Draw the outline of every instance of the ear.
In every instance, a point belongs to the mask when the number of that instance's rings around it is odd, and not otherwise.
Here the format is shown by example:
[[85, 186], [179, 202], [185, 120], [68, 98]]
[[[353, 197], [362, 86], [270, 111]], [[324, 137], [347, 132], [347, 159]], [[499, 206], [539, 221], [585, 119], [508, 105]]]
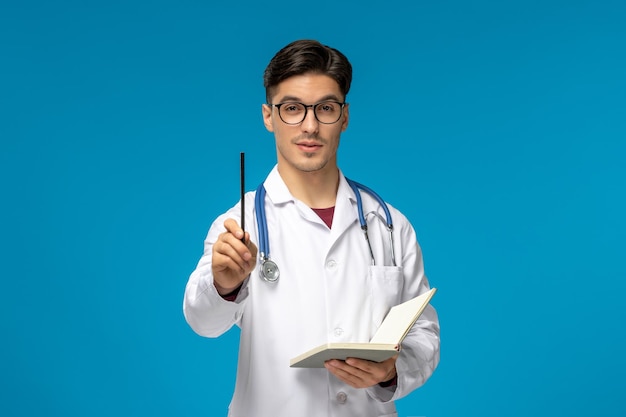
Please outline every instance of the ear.
[[343, 110], [343, 111], [342, 132], [346, 130], [348, 126], [349, 122], [349, 105], [350, 104], [346, 103]]
[[262, 104], [262, 109], [263, 121], [266, 128], [269, 132], [274, 132], [272, 116], [272, 107], [266, 104]]

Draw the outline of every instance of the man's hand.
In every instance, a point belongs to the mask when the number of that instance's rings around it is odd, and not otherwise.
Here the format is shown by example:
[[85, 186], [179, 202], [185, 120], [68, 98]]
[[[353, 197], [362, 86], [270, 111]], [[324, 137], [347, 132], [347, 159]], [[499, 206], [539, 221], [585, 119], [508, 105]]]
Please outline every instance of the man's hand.
[[[257, 247], [251, 242], [249, 233], [243, 231], [234, 219], [227, 219], [224, 223], [226, 231], [219, 235], [218, 239], [213, 246], [212, 259], [212, 271], [214, 279], [214, 284], [219, 294], [224, 295], [229, 293], [236, 289], [252, 271], [256, 265]], [[245, 235], [245, 245], [242, 241]]]
[[334, 375], [340, 380], [355, 388], [367, 388], [383, 382], [389, 381], [396, 376], [396, 372], [395, 363], [398, 355], [379, 363], [361, 359], [351, 358], [346, 359], [346, 361], [334, 360], [327, 361], [325, 364], [326, 369]]

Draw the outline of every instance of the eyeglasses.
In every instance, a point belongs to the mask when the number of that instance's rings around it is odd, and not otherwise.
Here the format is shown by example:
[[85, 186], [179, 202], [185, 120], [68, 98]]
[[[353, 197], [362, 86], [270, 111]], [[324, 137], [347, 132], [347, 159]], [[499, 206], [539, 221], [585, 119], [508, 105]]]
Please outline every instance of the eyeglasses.
[[302, 123], [305, 119], [309, 108], [312, 108], [317, 121], [323, 124], [332, 124], [338, 122], [343, 113], [343, 109], [346, 103], [342, 103], [335, 101], [324, 101], [310, 105], [298, 102], [286, 102], [275, 104], [270, 104], [270, 106], [277, 108], [279, 116], [285, 124], [294, 125]]

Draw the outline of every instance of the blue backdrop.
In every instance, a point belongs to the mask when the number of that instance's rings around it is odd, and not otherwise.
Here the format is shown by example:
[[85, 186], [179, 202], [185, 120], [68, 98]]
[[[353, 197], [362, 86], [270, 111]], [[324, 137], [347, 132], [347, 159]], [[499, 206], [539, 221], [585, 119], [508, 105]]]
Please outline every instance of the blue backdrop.
[[238, 200], [238, 152], [246, 151], [249, 190], [258, 184], [275, 163], [274, 139], [261, 124], [262, 70], [277, 50], [296, 38], [314, 38], [342, 50], [354, 64], [350, 127], [342, 137], [339, 163], [348, 175], [374, 188], [409, 217], [416, 227], [431, 284], [440, 289], [433, 303], [440, 313], [442, 329], [442, 364], [426, 385], [398, 403], [400, 416], [625, 416], [625, 286], [626, 186], [626, 4], [622, 1], [484, 1], [283, 3], [279, 2], [119, 1], [3, 2], [0, 8], [0, 182], [1, 187], [0, 416], [224, 416], [233, 390], [238, 334], [236, 329], [217, 339], [203, 339], [188, 329], [181, 312], [183, 288], [202, 251], [203, 239], [212, 220]]

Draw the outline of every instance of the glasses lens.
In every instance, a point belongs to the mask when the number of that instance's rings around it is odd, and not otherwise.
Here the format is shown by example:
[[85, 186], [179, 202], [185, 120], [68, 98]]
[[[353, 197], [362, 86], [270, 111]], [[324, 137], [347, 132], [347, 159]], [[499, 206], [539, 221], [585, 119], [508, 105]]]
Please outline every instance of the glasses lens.
[[337, 122], [341, 116], [342, 110], [342, 104], [332, 101], [327, 101], [316, 104], [314, 108], [315, 114], [317, 118], [321, 123], [330, 124]]
[[297, 124], [303, 121], [306, 113], [306, 108], [303, 104], [294, 102], [286, 102], [278, 107], [279, 115], [284, 122], [288, 124]]

